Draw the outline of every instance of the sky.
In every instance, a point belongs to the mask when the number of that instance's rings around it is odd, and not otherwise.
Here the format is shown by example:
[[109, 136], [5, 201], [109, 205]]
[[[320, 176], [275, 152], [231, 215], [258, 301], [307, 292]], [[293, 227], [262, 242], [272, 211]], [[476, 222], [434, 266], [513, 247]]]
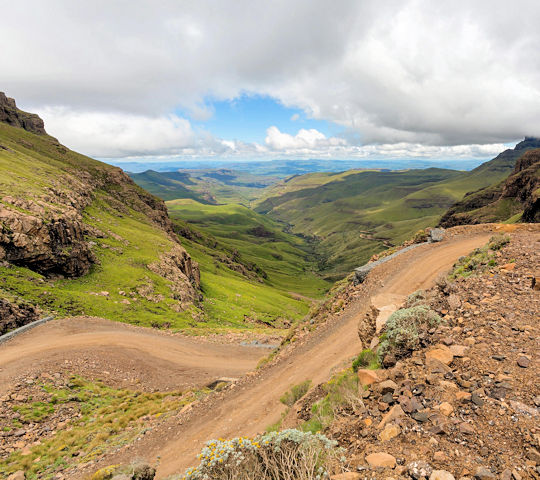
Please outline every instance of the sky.
[[421, 158], [439, 159], [490, 158], [525, 136], [540, 136], [540, 0], [455, 0], [447, 3], [428, 0], [233, 0], [94, 0], [90, 2], [22, 0], [18, 2], [0, 0], [4, 19], [0, 33], [0, 90], [17, 100], [19, 107], [43, 116], [47, 131], [71, 148], [96, 158], [147, 162], [184, 159], [257, 160], [279, 158], [362, 159]]

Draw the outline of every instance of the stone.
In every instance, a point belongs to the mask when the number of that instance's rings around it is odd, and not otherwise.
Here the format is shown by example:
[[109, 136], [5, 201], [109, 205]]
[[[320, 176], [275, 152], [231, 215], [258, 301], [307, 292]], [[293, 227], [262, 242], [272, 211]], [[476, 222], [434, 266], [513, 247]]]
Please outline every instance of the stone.
[[530, 363], [530, 359], [528, 356], [522, 355], [518, 357], [517, 361], [517, 365], [522, 368], [526, 368], [529, 367]]
[[454, 356], [452, 352], [449, 347], [444, 345], [440, 344], [427, 351], [425, 355], [426, 359], [434, 359], [440, 362], [445, 365], [449, 365], [452, 363]]
[[433, 457], [434, 461], [439, 462], [445, 462], [448, 460], [448, 456], [442, 451], [436, 451], [433, 455]]
[[25, 475], [23, 471], [18, 471], [8, 476], [6, 480], [25, 480]]
[[411, 416], [413, 419], [421, 423], [424, 423], [428, 421], [429, 419], [429, 413], [426, 411], [417, 411], [419, 412], [414, 412]]
[[114, 475], [111, 480], [131, 480], [131, 476], [129, 476], [126, 474], [117, 474], [119, 475]]
[[385, 380], [377, 385], [377, 390], [382, 394], [380, 395], [384, 395], [388, 393], [392, 393], [393, 395], [394, 391], [398, 388], [397, 384], [394, 381], [390, 380]]
[[514, 263], [508, 263], [506, 264], [505, 264], [500, 267], [502, 270], [509, 271], [513, 271], [515, 268], [516, 264]]
[[391, 404], [394, 403], [394, 398], [392, 393], [389, 392], [382, 396], [381, 401], [387, 404]]
[[374, 370], [364, 369], [359, 369], [357, 373], [359, 382], [360, 385], [364, 386], [368, 386], [379, 381], [378, 373]]
[[426, 462], [422, 460], [412, 461], [407, 467], [407, 470], [410, 476], [416, 480], [421, 480], [430, 477], [433, 471], [432, 467]]
[[465, 422], [463, 422], [459, 424], [458, 428], [461, 433], [470, 435], [475, 433], [474, 428], [469, 424]]
[[442, 414], [446, 416], [450, 416], [453, 412], [454, 410], [453, 406], [449, 403], [448, 402], [444, 402], [439, 405], [439, 410]]
[[359, 480], [363, 477], [359, 474], [361, 473], [353, 472], [347, 472], [339, 474], [333, 475], [329, 478], [332, 480]]
[[456, 392], [455, 396], [458, 401], [467, 401], [471, 400], [472, 394], [469, 392], [463, 391], [459, 391], [457, 392]]
[[485, 467], [480, 466], [476, 471], [474, 475], [474, 478], [478, 480], [485, 480], [496, 479], [496, 477], [490, 470]]
[[468, 349], [468, 347], [464, 345], [452, 345], [448, 347], [450, 348], [450, 350], [454, 356], [455, 357], [464, 357]]
[[431, 474], [429, 478], [429, 480], [455, 480], [455, 478], [450, 472], [443, 470], [434, 470]]
[[445, 230], [441, 228], [432, 228], [429, 233], [429, 240], [432, 242], [439, 242], [443, 240], [445, 234]]
[[381, 452], [375, 452], [377, 453], [372, 453], [366, 456], [365, 459], [368, 464], [373, 467], [381, 467], [394, 468], [396, 465], [396, 459], [391, 455], [387, 453]]
[[382, 428], [388, 423], [400, 417], [405, 415], [405, 413], [399, 404], [398, 405], [394, 405], [383, 417], [381, 421], [378, 426], [378, 428]]
[[384, 442], [396, 437], [401, 433], [401, 430], [399, 426], [395, 424], [387, 424], [382, 432], [380, 432], [378, 436], [380, 440]]

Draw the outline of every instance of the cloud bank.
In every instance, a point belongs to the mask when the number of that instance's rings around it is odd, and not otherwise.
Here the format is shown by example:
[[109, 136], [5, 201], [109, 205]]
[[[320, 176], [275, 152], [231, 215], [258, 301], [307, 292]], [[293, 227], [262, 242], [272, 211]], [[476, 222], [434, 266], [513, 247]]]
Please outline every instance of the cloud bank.
[[[295, 155], [423, 155], [430, 152], [442, 155], [488, 155], [502, 143], [514, 141], [526, 135], [540, 135], [540, 3], [536, 0], [490, 0], [435, 2], [427, 0], [343, 1], [306, 0], [265, 2], [257, 0], [181, 2], [174, 1], [84, 2], [31, 0], [6, 4], [3, 11], [7, 21], [0, 31], [1, 88], [27, 108], [43, 114], [49, 131], [71, 147], [95, 156], [116, 157], [135, 155]], [[329, 138], [315, 130], [300, 130], [293, 136], [269, 125], [264, 144], [247, 144], [214, 138], [211, 132], [196, 131], [190, 121], [207, 118], [213, 113], [208, 99], [231, 99], [246, 93], [272, 96], [286, 106], [300, 108], [310, 117], [327, 120], [343, 127], [343, 136]], [[178, 107], [190, 112], [191, 118], [181, 118], [173, 113]]]

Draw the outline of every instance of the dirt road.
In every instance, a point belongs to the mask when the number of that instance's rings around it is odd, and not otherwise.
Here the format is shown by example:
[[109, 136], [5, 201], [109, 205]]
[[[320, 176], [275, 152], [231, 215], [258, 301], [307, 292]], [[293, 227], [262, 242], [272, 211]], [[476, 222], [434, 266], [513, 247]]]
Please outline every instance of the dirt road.
[[[305, 344], [298, 347], [289, 358], [267, 370], [250, 384], [241, 387], [210, 407], [206, 407], [182, 424], [160, 432], [152, 432], [133, 453], [145, 456], [150, 462], [161, 455], [157, 478], [163, 478], [196, 463], [194, 458], [206, 440], [221, 437], [226, 438], [241, 435], [253, 435], [264, 430], [267, 426], [278, 420], [285, 407], [279, 402], [279, 398], [290, 386], [310, 378], [314, 384], [326, 381], [334, 370], [341, 367], [360, 351], [361, 345], [356, 333], [358, 318], [370, 304], [370, 297], [359, 300], [348, 315], [344, 315], [335, 325], [318, 335], [313, 335]], [[374, 283], [372, 295], [383, 294], [406, 295], [418, 289], [431, 286], [438, 275], [451, 267], [457, 258], [486, 243], [489, 233], [471, 237], [459, 238], [438, 244], [422, 246], [397, 258], [373, 271]]]
[[[423, 245], [375, 268], [370, 274], [365, 284], [365, 294], [354, 301], [343, 314], [306, 337], [277, 363], [248, 378], [233, 389], [209, 398], [186, 415], [168, 419], [133, 445], [117, 453], [107, 455], [99, 465], [128, 462], [141, 457], [153, 463], [160, 457], [157, 478], [163, 478], [196, 463], [196, 455], [206, 441], [212, 438], [256, 434], [279, 419], [285, 408], [278, 398], [293, 385], [310, 378], [314, 384], [326, 381], [336, 369], [342, 368], [363, 348], [357, 336], [358, 319], [375, 299], [379, 306], [398, 303], [402, 297], [418, 289], [431, 286], [438, 275], [451, 267], [457, 258], [486, 243], [489, 232], [450, 238], [439, 244]], [[0, 348], [0, 385], [25, 368], [75, 361], [82, 358], [84, 362], [107, 366], [112, 371], [117, 371], [121, 378], [126, 376], [126, 372], [158, 382], [156, 388], [177, 388], [189, 384], [205, 384], [220, 376], [239, 376], [254, 368], [259, 358], [267, 354], [267, 350], [236, 345], [223, 345], [160, 333], [96, 319], [84, 318], [52, 322], [24, 334]]]
[[218, 344], [131, 326], [96, 318], [80, 317], [52, 321], [19, 336], [0, 347], [0, 395], [11, 379], [27, 371], [54, 371], [60, 366], [76, 365], [80, 373], [99, 378], [118, 386], [126, 386], [132, 383], [162, 390], [172, 390], [203, 386], [220, 377], [239, 377], [255, 367], [259, 359], [268, 353], [267, 349], [240, 346], [236, 344]]

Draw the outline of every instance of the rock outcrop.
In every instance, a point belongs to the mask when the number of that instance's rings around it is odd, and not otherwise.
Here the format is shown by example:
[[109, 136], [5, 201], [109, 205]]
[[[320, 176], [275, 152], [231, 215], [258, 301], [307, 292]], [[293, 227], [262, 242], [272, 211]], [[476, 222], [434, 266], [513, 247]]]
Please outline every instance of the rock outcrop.
[[3, 298], [0, 298], [0, 336], [12, 330], [39, 319], [39, 309], [29, 304], [21, 304], [9, 301]]
[[46, 133], [43, 120], [36, 114], [28, 113], [18, 109], [15, 100], [6, 96], [4, 92], [0, 92], [0, 122], [6, 123], [15, 127], [22, 128], [30, 132], [45, 136]]
[[[443, 216], [440, 221], [440, 226], [449, 227], [465, 224], [474, 224], [505, 221], [512, 217], [521, 213], [521, 222], [540, 222], [540, 195], [539, 191], [540, 185], [540, 148], [529, 150], [523, 148], [518, 151], [526, 151], [517, 160], [513, 171], [505, 181], [468, 194], [459, 202], [453, 205]], [[528, 139], [527, 145], [531, 145], [535, 139]], [[537, 140], [538, 147], [540, 146], [540, 140]]]

